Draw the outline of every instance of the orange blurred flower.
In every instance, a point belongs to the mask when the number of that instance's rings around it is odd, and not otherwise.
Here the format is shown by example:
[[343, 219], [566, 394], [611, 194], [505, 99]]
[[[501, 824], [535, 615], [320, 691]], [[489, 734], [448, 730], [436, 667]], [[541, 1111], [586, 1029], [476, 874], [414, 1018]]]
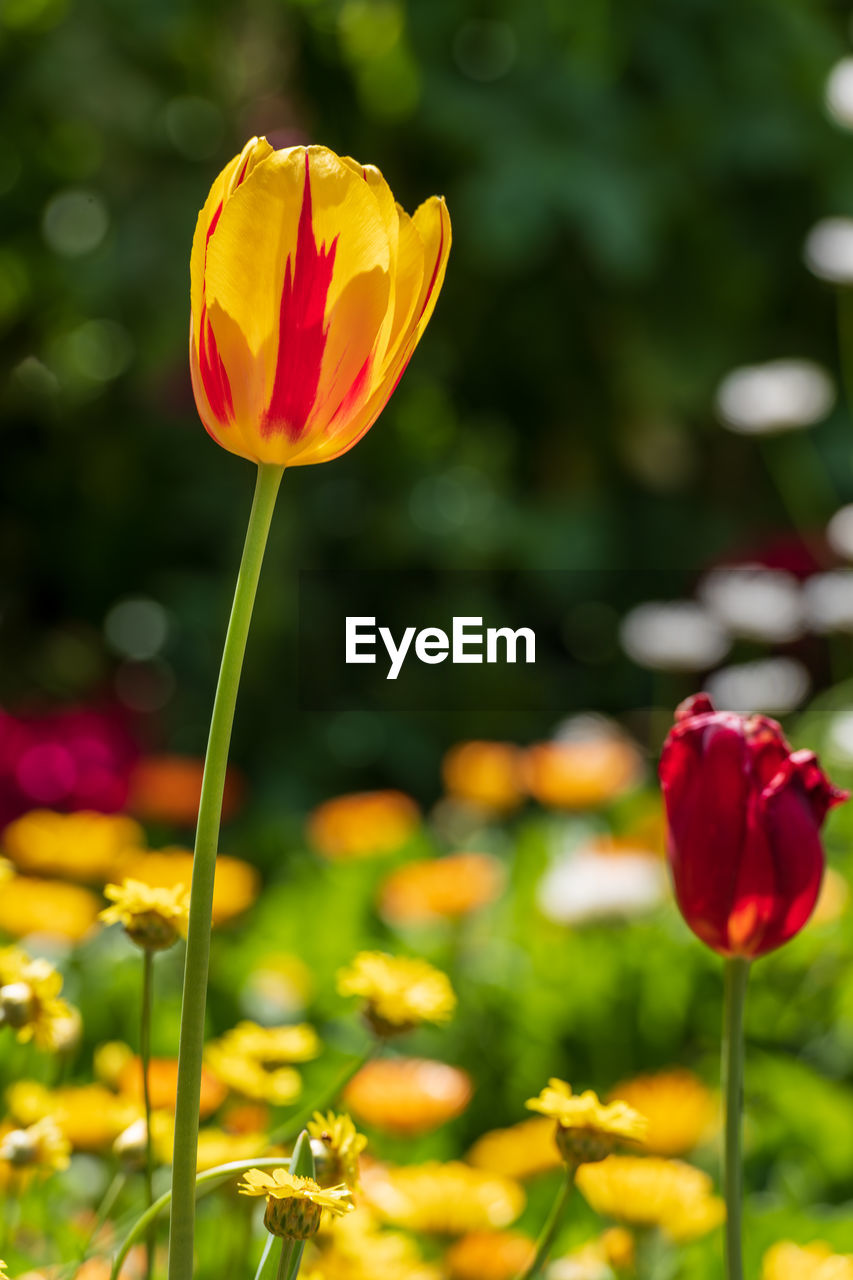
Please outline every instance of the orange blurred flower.
[[[144, 758], [135, 765], [130, 775], [128, 808], [144, 820], [194, 826], [197, 817], [204, 764], [203, 759], [162, 753]], [[238, 809], [243, 789], [243, 781], [235, 769], [229, 768], [225, 785], [222, 816], [225, 821]]]
[[344, 1091], [344, 1103], [360, 1122], [381, 1130], [403, 1136], [414, 1136], [430, 1132], [462, 1114], [470, 1102], [473, 1090], [470, 1076], [460, 1069], [438, 1061], [412, 1058], [386, 1058], [369, 1062], [357, 1072]]
[[624, 1101], [644, 1115], [649, 1124], [643, 1145], [651, 1152], [663, 1156], [682, 1155], [690, 1151], [713, 1131], [719, 1120], [719, 1109], [716, 1097], [698, 1077], [686, 1069], [674, 1069], [640, 1076], [616, 1086], [611, 1095]]
[[465, 1235], [452, 1245], [445, 1255], [445, 1262], [451, 1280], [512, 1280], [530, 1264], [535, 1254], [535, 1243], [528, 1237], [518, 1232], [482, 1231]]
[[486, 1132], [474, 1143], [466, 1157], [472, 1165], [504, 1176], [520, 1180], [561, 1167], [562, 1161], [555, 1142], [555, 1128], [552, 1120], [544, 1116], [522, 1121], [510, 1127]]
[[[220, 854], [216, 861], [213, 903], [213, 924], [222, 924], [243, 913], [254, 903], [260, 890], [260, 876], [257, 870], [249, 864], [236, 858]], [[158, 852], [142, 853], [128, 860], [125, 872], [126, 876], [154, 887], [171, 888], [192, 883], [193, 853], [182, 849], [167, 849]]]
[[332, 860], [371, 857], [395, 852], [409, 841], [420, 825], [420, 812], [414, 801], [400, 791], [386, 790], [343, 795], [325, 802], [317, 807], [309, 817], [307, 829], [310, 842], [319, 853]]
[[[174, 1111], [176, 1098], [178, 1061], [174, 1059], [152, 1058], [149, 1065], [149, 1088], [152, 1111]], [[226, 1096], [228, 1090], [211, 1071], [203, 1067], [201, 1084], [200, 1115], [204, 1119], [218, 1109]], [[141, 1059], [135, 1056], [127, 1061], [121, 1070], [118, 1079], [119, 1090], [122, 1095], [135, 1101], [143, 1102], [143, 1079]]]
[[432, 860], [422, 860], [399, 867], [388, 876], [380, 892], [380, 911], [390, 922], [397, 924], [413, 924], [428, 923], [440, 918], [457, 918], [471, 913], [495, 900], [501, 893], [505, 879], [504, 867], [493, 855], [471, 852], [452, 855]]
[[442, 764], [442, 776], [446, 790], [453, 797], [479, 808], [504, 813], [519, 807], [524, 798], [523, 775], [523, 755], [519, 748], [509, 742], [471, 741], [455, 745], [445, 754]]
[[76, 943], [86, 936], [96, 923], [101, 903], [94, 894], [83, 887], [57, 881], [18, 876], [5, 883], [0, 894], [0, 932], [20, 939], [34, 933], [55, 937]]
[[528, 789], [534, 798], [547, 807], [577, 810], [593, 809], [606, 805], [637, 782], [641, 773], [642, 759], [638, 750], [626, 737], [612, 735], [575, 741], [565, 740], [542, 743], [530, 747], [526, 753], [525, 768]]
[[198, 412], [208, 433], [228, 450], [260, 464], [303, 465], [331, 460], [349, 450], [372, 426], [396, 386], [430, 318], [442, 284], [451, 240], [450, 224], [443, 198], [431, 197], [410, 218], [396, 202], [379, 170], [339, 156], [322, 146], [296, 146], [275, 152], [266, 139], [253, 138], [219, 175], [198, 218], [191, 259], [191, 375]]
[[145, 838], [141, 827], [130, 818], [120, 815], [83, 811], [65, 814], [41, 809], [31, 811], [9, 824], [2, 834], [3, 849], [22, 871], [94, 883], [101, 883], [119, 876], [127, 854], [145, 847]]

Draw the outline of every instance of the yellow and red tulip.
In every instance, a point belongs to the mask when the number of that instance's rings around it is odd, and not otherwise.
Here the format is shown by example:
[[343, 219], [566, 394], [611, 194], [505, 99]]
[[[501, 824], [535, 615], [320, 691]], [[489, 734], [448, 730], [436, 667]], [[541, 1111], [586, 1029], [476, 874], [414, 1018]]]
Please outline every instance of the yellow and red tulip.
[[411, 217], [398, 205], [380, 172], [316, 145], [275, 151], [265, 139], [252, 139], [218, 176], [198, 219], [191, 257], [191, 369], [195, 398], [205, 429], [224, 448], [258, 463], [302, 465], [330, 460], [349, 450], [372, 426], [396, 386], [430, 318], [443, 281], [451, 237], [449, 217], [443, 198], [431, 197]]

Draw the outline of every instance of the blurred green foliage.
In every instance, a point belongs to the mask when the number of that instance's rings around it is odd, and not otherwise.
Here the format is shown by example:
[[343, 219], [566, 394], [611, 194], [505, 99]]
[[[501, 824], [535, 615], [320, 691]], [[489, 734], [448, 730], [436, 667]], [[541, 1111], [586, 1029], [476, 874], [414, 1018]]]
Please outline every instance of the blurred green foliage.
[[[820, 529], [840, 499], [853, 497], [847, 414], [840, 409], [815, 437], [756, 442], [726, 434], [713, 419], [713, 389], [731, 366], [793, 353], [836, 365], [834, 296], [801, 265], [802, 240], [815, 219], [853, 206], [851, 136], [827, 119], [821, 100], [827, 71], [848, 47], [843, 11], [801, 0], [654, 0], [626, 5], [417, 0], [269, 0], [213, 6], [195, 0], [5, 0], [0, 13], [4, 124], [0, 145], [3, 464], [0, 479], [0, 699], [5, 705], [110, 692], [115, 664], [100, 631], [108, 609], [125, 595], [149, 595], [167, 609], [170, 635], [140, 697], [148, 740], [192, 753], [201, 749], [234, 566], [250, 497], [251, 469], [206, 440], [192, 406], [186, 362], [188, 254], [195, 216], [216, 170], [256, 131], [280, 144], [313, 139], [379, 164], [409, 209], [435, 190], [447, 194], [456, 236], [445, 292], [424, 343], [382, 420], [357, 449], [331, 466], [295, 472], [284, 485], [258, 611], [236, 738], [236, 753], [279, 799], [383, 779], [415, 788], [451, 736], [496, 728], [444, 718], [301, 717], [293, 708], [294, 569], [301, 567], [659, 568], [662, 595], [682, 590], [695, 567], [790, 528]], [[793, 500], [783, 509], [766, 466]], [[302, 771], [284, 778], [297, 749]]]

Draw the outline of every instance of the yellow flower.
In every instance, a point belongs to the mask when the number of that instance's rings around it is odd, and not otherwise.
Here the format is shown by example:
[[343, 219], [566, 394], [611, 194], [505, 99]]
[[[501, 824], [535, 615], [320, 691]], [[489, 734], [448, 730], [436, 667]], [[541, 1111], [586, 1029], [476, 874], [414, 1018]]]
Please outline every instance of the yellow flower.
[[425, 1022], [440, 1024], [450, 1020], [456, 1005], [456, 998], [447, 976], [420, 958], [396, 957], [380, 952], [360, 952], [349, 966], [338, 973], [338, 993], [344, 996], [361, 996], [365, 1001], [365, 1015], [376, 1033], [385, 1036], [407, 1031]]
[[77, 943], [89, 934], [96, 922], [100, 903], [93, 893], [81, 886], [26, 876], [18, 876], [4, 884], [0, 898], [0, 932], [19, 938], [37, 934]]
[[566, 1082], [553, 1078], [537, 1098], [528, 1100], [526, 1104], [528, 1108], [556, 1121], [557, 1126], [556, 1141], [561, 1154], [566, 1162], [573, 1165], [602, 1160], [612, 1151], [617, 1142], [642, 1141], [647, 1129], [646, 1119], [624, 1102], [619, 1101], [603, 1105], [592, 1090], [576, 1096]]
[[410, 1237], [398, 1232], [381, 1229], [371, 1211], [362, 1206], [345, 1217], [336, 1219], [312, 1243], [319, 1253], [311, 1255], [307, 1265], [308, 1276], [320, 1280], [444, 1280], [436, 1265], [424, 1261], [416, 1244]]
[[130, 1046], [120, 1041], [109, 1041], [99, 1045], [94, 1049], [93, 1059], [94, 1073], [97, 1080], [111, 1089], [119, 1089], [123, 1073], [134, 1060], [136, 1056]]
[[518, 1183], [455, 1161], [444, 1163], [432, 1161], [424, 1164], [390, 1168], [379, 1166], [371, 1167], [363, 1173], [364, 1194], [369, 1205], [384, 1219], [394, 1225], [418, 1233], [450, 1235], [463, 1235], [469, 1232], [507, 1227], [519, 1216], [525, 1205], [525, 1193]]
[[509, 1177], [522, 1180], [559, 1167], [562, 1162], [554, 1138], [554, 1124], [550, 1119], [537, 1117], [526, 1120], [504, 1129], [495, 1130], [483, 1134], [470, 1149], [467, 1158], [472, 1165]]
[[0, 950], [0, 1024], [15, 1031], [18, 1041], [22, 1043], [32, 1041], [42, 1050], [57, 1051], [63, 1047], [68, 1021], [72, 1016], [71, 1007], [59, 997], [62, 986], [62, 977], [46, 959], [31, 960], [21, 949], [11, 947]]
[[[220, 853], [216, 860], [212, 918], [215, 925], [224, 924], [247, 910], [257, 898], [260, 888], [260, 876], [256, 869], [244, 861]], [[168, 888], [192, 884], [193, 854], [183, 849], [168, 849], [150, 853], [141, 853], [129, 858], [126, 867], [126, 876], [155, 887]]]
[[600, 1163], [581, 1166], [577, 1173], [577, 1185], [593, 1209], [600, 1214], [635, 1226], [657, 1226], [674, 1240], [681, 1241], [698, 1237], [712, 1230], [724, 1220], [725, 1210], [722, 1200], [714, 1196], [710, 1178], [703, 1172], [680, 1161], [651, 1157], [612, 1156]]
[[186, 937], [189, 914], [189, 893], [182, 884], [170, 889], [153, 887], [140, 881], [128, 878], [119, 885], [109, 883], [103, 893], [112, 904], [100, 913], [100, 920], [107, 925], [121, 924], [132, 941], [145, 950], [157, 951], [169, 948], [181, 937]]
[[217, 1041], [206, 1046], [205, 1060], [210, 1070], [223, 1085], [250, 1100], [268, 1102], [277, 1106], [287, 1106], [301, 1094], [302, 1082], [299, 1072], [290, 1066], [269, 1069], [253, 1057], [224, 1047]]
[[218, 1043], [222, 1049], [254, 1059], [269, 1068], [291, 1063], [303, 1063], [316, 1058], [321, 1050], [321, 1043], [315, 1030], [306, 1023], [269, 1027], [263, 1027], [251, 1021], [242, 1021], [221, 1037]]
[[514, 1280], [532, 1261], [535, 1251], [535, 1244], [528, 1236], [514, 1232], [479, 1231], [467, 1234], [452, 1245], [445, 1255], [445, 1262], [450, 1280]]
[[342, 1215], [354, 1209], [351, 1190], [343, 1185], [323, 1189], [311, 1178], [292, 1175], [282, 1167], [269, 1173], [256, 1169], [248, 1170], [238, 1190], [243, 1194], [266, 1197], [265, 1226], [271, 1234], [284, 1238], [304, 1240], [317, 1233], [323, 1209], [334, 1215]]
[[470, 852], [409, 863], [394, 870], [383, 884], [380, 896], [380, 910], [384, 917], [395, 925], [424, 924], [440, 919], [456, 919], [469, 914], [489, 904], [499, 896], [503, 888], [505, 877], [503, 865], [490, 854]]
[[387, 790], [344, 795], [327, 801], [315, 808], [309, 818], [307, 828], [309, 840], [318, 853], [331, 860], [344, 860], [374, 857], [395, 852], [410, 840], [420, 826], [420, 811], [414, 801], [402, 792]]
[[260, 464], [302, 465], [328, 461], [346, 452], [366, 433], [386, 404], [428, 322], [442, 284], [452, 235], [444, 199], [432, 196], [410, 218], [396, 202], [380, 171], [315, 145], [275, 151], [265, 139], [252, 138], [216, 179], [198, 220], [191, 257], [191, 373], [197, 408], [207, 432], [226, 449]]
[[791, 1242], [780, 1242], [772, 1246], [764, 1256], [760, 1280], [853, 1280], [853, 1254], [837, 1255], [827, 1243], [817, 1241], [805, 1246], [800, 1246]]
[[[270, 1152], [270, 1144], [265, 1134], [260, 1131], [233, 1133], [217, 1126], [206, 1126], [199, 1130], [197, 1157], [197, 1171], [202, 1172], [229, 1162], [255, 1159]], [[164, 1165], [170, 1165], [172, 1161], [174, 1141], [174, 1117], [171, 1113], [159, 1112], [153, 1116], [152, 1136], [157, 1162]], [[270, 1154], [279, 1154], [277, 1150]]]
[[127, 816], [84, 811], [66, 814], [45, 810], [33, 810], [10, 823], [4, 830], [2, 840], [5, 852], [21, 870], [43, 876], [53, 876], [101, 884], [121, 873], [126, 855], [145, 846], [143, 829]]
[[488, 741], [471, 741], [458, 744], [449, 750], [442, 761], [442, 775], [445, 787], [450, 796], [478, 808], [499, 813], [510, 812], [521, 804], [524, 799], [522, 765], [523, 757], [519, 748], [509, 743]]
[[70, 1162], [71, 1146], [52, 1117], [45, 1117], [30, 1126], [7, 1132], [0, 1143], [0, 1161], [5, 1161], [14, 1171], [45, 1175], [66, 1169]]
[[415, 1136], [430, 1132], [460, 1115], [467, 1108], [472, 1096], [473, 1088], [470, 1076], [460, 1069], [438, 1061], [418, 1058], [385, 1058], [367, 1062], [345, 1087], [344, 1096], [347, 1104], [363, 1123], [386, 1132], [402, 1136]]
[[359, 1157], [367, 1144], [367, 1137], [358, 1132], [350, 1116], [330, 1111], [325, 1115], [317, 1111], [307, 1125], [308, 1134], [323, 1148], [319, 1170], [324, 1184], [338, 1185], [342, 1183], [354, 1191], [359, 1188]]
[[98, 1084], [66, 1086], [51, 1090], [33, 1081], [21, 1080], [12, 1085], [6, 1095], [9, 1114], [17, 1125], [25, 1126], [51, 1116], [74, 1150], [90, 1152], [105, 1151], [115, 1140], [140, 1114], [139, 1104], [120, 1097]]
[[682, 1155], [690, 1151], [712, 1132], [718, 1120], [718, 1106], [715, 1096], [699, 1078], [687, 1070], [675, 1068], [654, 1074], [640, 1076], [617, 1086], [613, 1093], [646, 1117], [649, 1125], [644, 1144], [650, 1152], [666, 1156]]

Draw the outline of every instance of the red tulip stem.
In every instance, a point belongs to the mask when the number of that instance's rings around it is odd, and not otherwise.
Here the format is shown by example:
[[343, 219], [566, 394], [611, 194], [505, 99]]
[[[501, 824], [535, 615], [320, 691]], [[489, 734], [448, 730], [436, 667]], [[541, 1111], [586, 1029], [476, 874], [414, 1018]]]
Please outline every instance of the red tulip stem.
[[722, 1075], [725, 1107], [724, 1191], [727, 1215], [725, 1228], [726, 1280], [743, 1280], [742, 1245], [742, 1203], [743, 1193], [741, 1143], [743, 1100], [744, 1050], [743, 1017], [750, 966], [750, 961], [741, 957], [732, 957], [725, 962], [725, 980]]
[[224, 646], [207, 747], [196, 834], [185, 964], [180, 1035], [169, 1248], [169, 1280], [192, 1280], [193, 1266], [196, 1172], [204, 1032], [214, 881], [224, 787], [235, 707], [252, 612], [272, 516], [284, 468], [268, 464], [259, 465], [257, 482]]

